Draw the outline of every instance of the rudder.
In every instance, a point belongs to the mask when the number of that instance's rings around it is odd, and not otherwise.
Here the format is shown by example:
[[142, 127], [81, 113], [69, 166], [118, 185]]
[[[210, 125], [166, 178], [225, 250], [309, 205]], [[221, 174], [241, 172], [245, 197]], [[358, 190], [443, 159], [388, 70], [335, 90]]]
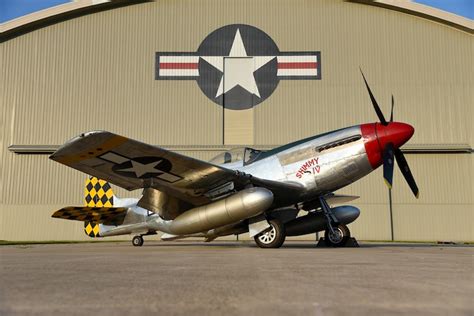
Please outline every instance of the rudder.
[[95, 177], [88, 177], [85, 182], [84, 195], [84, 200], [85, 206], [92, 207], [113, 207], [114, 203], [114, 194], [112, 189], [110, 185], [107, 181], [99, 179]]
[[[95, 177], [88, 177], [86, 180], [84, 190], [84, 200], [85, 206], [92, 207], [112, 207], [114, 203], [114, 194], [112, 189], [110, 185], [107, 181], [99, 179]], [[87, 235], [92, 238], [96, 237], [100, 237], [100, 224], [94, 222], [84, 221], [84, 230]]]

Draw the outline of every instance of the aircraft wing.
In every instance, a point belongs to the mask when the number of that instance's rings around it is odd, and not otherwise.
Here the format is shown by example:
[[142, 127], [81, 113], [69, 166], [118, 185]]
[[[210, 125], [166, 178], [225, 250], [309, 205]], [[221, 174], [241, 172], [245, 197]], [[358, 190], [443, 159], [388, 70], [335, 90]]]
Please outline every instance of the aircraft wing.
[[186, 156], [155, 146], [150, 145], [105, 131], [95, 131], [82, 134], [74, 138], [65, 144], [50, 156], [51, 159], [131, 191], [140, 188], [153, 188], [182, 200], [193, 205], [201, 205], [209, 203], [221, 190], [228, 190], [230, 185], [232, 190], [239, 190], [249, 183], [268, 188], [276, 194], [299, 194], [301, 187], [294, 184], [288, 184], [256, 178], [238, 171], [232, 170]]
[[343, 204], [357, 199], [359, 198], [359, 196], [343, 195], [336, 194], [332, 194], [326, 197], [326, 201], [331, 205]]

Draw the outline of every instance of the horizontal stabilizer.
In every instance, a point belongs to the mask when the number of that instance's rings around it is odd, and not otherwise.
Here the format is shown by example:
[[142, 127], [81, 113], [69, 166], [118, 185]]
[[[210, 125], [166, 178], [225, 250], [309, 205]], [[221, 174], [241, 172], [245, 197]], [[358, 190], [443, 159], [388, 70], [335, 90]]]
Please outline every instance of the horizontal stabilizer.
[[122, 224], [128, 209], [124, 207], [79, 207], [70, 206], [61, 209], [55, 212], [51, 217], [71, 220], [84, 221], [104, 224], [109, 225], [118, 225]]

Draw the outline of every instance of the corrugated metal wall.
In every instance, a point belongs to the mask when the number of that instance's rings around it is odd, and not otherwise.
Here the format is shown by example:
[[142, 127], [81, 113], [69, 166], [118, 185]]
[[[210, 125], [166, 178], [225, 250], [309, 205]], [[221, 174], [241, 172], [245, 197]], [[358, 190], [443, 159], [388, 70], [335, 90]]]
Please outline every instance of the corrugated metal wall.
[[[341, 1], [266, 0], [200, 1], [171, 0], [139, 4], [83, 16], [45, 27], [1, 43], [0, 192], [0, 239], [83, 239], [81, 225], [50, 219], [50, 213], [61, 206], [82, 203], [83, 174], [50, 161], [43, 155], [16, 155], [6, 148], [11, 145], [60, 144], [81, 132], [93, 129], [105, 129], [153, 144], [210, 147], [223, 144], [223, 109], [204, 96], [195, 81], [154, 80], [155, 51], [194, 52], [209, 33], [220, 27], [235, 23], [252, 25], [267, 33], [283, 51], [321, 51], [322, 80], [281, 81], [272, 95], [254, 109], [253, 141], [257, 145], [280, 144], [340, 127], [377, 120], [357, 67], [362, 67], [377, 98], [388, 116], [390, 95], [396, 95], [395, 119], [408, 122], [417, 128], [410, 144], [466, 144], [472, 148], [474, 133], [472, 125], [474, 92], [473, 36], [462, 31], [414, 16], [386, 9]], [[421, 154], [407, 156], [421, 190], [421, 198], [414, 201], [400, 174], [396, 174], [393, 198], [395, 239], [404, 240], [473, 240], [473, 154]], [[362, 208], [361, 218], [353, 225], [354, 234], [363, 239], [389, 239], [388, 197], [380, 170], [342, 191], [363, 196], [355, 204]], [[181, 152], [202, 159], [208, 159], [219, 152], [191, 150]], [[242, 130], [245, 139], [252, 139], [247, 130]], [[140, 194], [116, 190], [120, 195]]]

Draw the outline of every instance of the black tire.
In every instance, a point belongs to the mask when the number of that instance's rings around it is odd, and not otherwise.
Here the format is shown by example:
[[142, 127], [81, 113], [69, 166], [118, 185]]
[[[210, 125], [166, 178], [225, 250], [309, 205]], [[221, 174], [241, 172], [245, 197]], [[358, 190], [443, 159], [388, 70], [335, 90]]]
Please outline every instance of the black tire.
[[134, 236], [132, 240], [132, 244], [133, 246], [137, 246], [138, 247], [143, 245], [144, 241], [142, 236]]
[[282, 246], [284, 242], [286, 237], [286, 233], [284, 225], [277, 219], [273, 219], [268, 221], [271, 227], [270, 229], [253, 237], [257, 245], [261, 248], [278, 248]]
[[334, 227], [334, 230], [340, 234], [342, 235], [340, 236], [332, 236], [332, 235], [329, 229], [326, 230], [324, 236], [324, 240], [326, 245], [330, 247], [341, 247], [345, 246], [345, 245], [351, 236], [349, 228], [345, 225], [341, 224], [336, 227]]

